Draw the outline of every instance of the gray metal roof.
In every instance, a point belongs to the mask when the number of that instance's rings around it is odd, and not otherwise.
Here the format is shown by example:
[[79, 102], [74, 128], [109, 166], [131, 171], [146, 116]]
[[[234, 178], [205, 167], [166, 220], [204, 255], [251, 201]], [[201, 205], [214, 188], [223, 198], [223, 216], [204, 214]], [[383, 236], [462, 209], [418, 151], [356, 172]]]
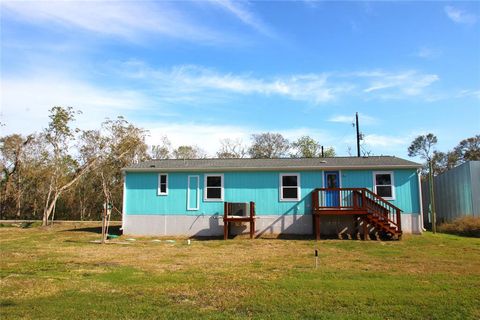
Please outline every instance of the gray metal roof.
[[231, 171], [284, 170], [308, 170], [331, 169], [369, 169], [419, 168], [422, 165], [408, 160], [391, 156], [372, 156], [368, 157], [337, 157], [315, 158], [289, 158], [267, 159], [253, 159], [249, 158], [237, 159], [177, 159], [155, 160], [148, 161], [132, 165], [121, 170], [126, 171], [171, 171]]

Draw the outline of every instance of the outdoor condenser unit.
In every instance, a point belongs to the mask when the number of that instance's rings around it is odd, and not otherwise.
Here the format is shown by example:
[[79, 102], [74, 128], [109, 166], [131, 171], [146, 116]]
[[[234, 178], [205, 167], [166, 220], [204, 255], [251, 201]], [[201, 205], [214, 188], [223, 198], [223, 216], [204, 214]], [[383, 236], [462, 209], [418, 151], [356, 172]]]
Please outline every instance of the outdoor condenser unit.
[[249, 216], [249, 212], [248, 207], [249, 209], [249, 204], [247, 203], [231, 203], [231, 212], [230, 214], [234, 216]]

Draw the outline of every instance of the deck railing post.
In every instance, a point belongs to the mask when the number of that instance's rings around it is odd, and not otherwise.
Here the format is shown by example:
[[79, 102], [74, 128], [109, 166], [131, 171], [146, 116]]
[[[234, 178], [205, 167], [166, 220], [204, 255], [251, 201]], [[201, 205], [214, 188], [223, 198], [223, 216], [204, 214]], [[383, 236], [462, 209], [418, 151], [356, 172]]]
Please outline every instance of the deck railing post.
[[399, 231], [402, 231], [401, 222], [401, 212], [397, 207], [396, 212], [396, 220], [398, 221], [396, 221], [398, 228]]
[[314, 189], [312, 192], [312, 213], [316, 210], [318, 209], [319, 205], [319, 194], [318, 196], [319, 191], [318, 189]]
[[361, 208], [365, 210], [367, 209], [366, 206], [367, 208], [366, 203], [366, 196], [365, 189], [362, 189], [362, 201]]

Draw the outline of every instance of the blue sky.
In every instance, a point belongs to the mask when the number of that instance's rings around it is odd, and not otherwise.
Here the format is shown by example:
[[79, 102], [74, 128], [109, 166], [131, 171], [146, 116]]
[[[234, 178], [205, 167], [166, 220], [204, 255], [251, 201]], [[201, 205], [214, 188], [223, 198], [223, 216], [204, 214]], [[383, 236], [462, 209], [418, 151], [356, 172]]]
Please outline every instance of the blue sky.
[[406, 158], [408, 145], [418, 135], [433, 131], [439, 138], [438, 148], [445, 151], [454, 147], [460, 140], [480, 133], [480, 2], [328, 2], [324, 1], [268, 2], [226, 1], [176, 2], [119, 1], [91, 2], [59, 1], [55, 2], [1, 1], [1, 109], [2, 135], [14, 132], [27, 133], [40, 130], [48, 124], [48, 109], [55, 105], [68, 105], [83, 111], [76, 124], [82, 128], [96, 128], [104, 118], [122, 115], [135, 124], [150, 130], [148, 144], [156, 144], [165, 134], [175, 145], [196, 144], [213, 156], [222, 138], [241, 139], [248, 144], [250, 134], [267, 131], [280, 132], [291, 140], [307, 133], [326, 146], [333, 146], [339, 155], [355, 154], [355, 133], [352, 124], [355, 112], [360, 112], [361, 130], [365, 136], [365, 149], [376, 155], [387, 154]]

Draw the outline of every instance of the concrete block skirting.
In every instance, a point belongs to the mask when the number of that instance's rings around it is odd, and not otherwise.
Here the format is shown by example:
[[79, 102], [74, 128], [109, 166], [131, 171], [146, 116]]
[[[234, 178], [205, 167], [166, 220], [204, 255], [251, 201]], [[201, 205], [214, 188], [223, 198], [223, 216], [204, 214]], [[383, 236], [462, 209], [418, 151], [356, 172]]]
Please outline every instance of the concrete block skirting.
[[[212, 215], [124, 215], [124, 221], [122, 222], [124, 234], [142, 236], [219, 236], [223, 235], [223, 216]], [[309, 213], [308, 215], [265, 215], [257, 216], [255, 233], [258, 237], [264, 234], [279, 234], [306, 235], [313, 234], [313, 224], [312, 217]], [[321, 221], [321, 235], [335, 235], [339, 233], [351, 234], [354, 233], [354, 222], [352, 216], [324, 216]], [[420, 215], [416, 214], [402, 214], [402, 226], [404, 233], [421, 233], [421, 226]], [[247, 233], [250, 230], [247, 223], [231, 227], [231, 234]]]

